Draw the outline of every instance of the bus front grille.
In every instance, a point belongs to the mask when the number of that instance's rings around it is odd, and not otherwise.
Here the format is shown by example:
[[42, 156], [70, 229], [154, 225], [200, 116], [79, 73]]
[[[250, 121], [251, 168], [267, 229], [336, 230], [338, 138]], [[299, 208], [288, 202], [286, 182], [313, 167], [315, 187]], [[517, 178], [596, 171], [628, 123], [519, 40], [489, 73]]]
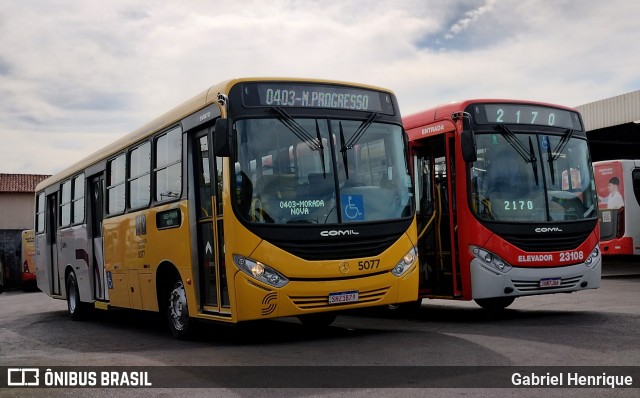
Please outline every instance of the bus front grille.
[[379, 255], [390, 247], [394, 243], [398, 240], [399, 236], [395, 235], [372, 238], [360, 239], [322, 240], [300, 242], [295, 242], [280, 240], [270, 240], [274, 245], [296, 256], [309, 261], [349, 259], [375, 256]]
[[289, 296], [289, 297], [296, 307], [302, 310], [319, 309], [329, 309], [327, 308], [337, 309], [344, 306], [366, 303], [374, 303], [383, 299], [389, 290], [389, 286], [378, 289], [358, 292], [358, 302], [350, 302], [339, 304], [328, 304], [328, 295], [316, 296]]
[[527, 236], [520, 235], [516, 236], [510, 235], [501, 235], [505, 240], [522, 250], [529, 252], [541, 252], [558, 251], [571, 250], [575, 249], [586, 240], [592, 231], [586, 231], [586, 232], [562, 235], [555, 235], [552, 237], [544, 237], [539, 235]]
[[563, 278], [562, 277], [560, 286], [548, 287], [539, 287], [540, 283], [539, 280], [511, 280], [517, 290], [521, 292], [527, 293], [534, 292], [544, 292], [550, 290], [556, 289], [573, 288], [577, 286], [581, 279], [582, 279], [583, 275], [579, 275], [571, 277]]

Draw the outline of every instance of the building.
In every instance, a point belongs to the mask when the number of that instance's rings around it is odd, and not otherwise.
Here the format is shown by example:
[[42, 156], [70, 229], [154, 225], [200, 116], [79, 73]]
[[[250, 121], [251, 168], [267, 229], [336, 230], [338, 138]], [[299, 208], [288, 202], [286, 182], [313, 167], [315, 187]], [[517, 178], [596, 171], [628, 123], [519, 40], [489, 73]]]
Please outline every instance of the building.
[[597, 161], [617, 159], [640, 159], [640, 90], [578, 106], [576, 108], [582, 115], [590, 146], [592, 160]]
[[19, 285], [20, 275], [19, 260], [16, 256], [16, 250], [19, 244], [22, 230], [33, 228], [35, 201], [35, 188], [38, 183], [49, 177], [48, 175], [19, 174], [0, 174], [0, 261], [3, 265], [5, 288]]

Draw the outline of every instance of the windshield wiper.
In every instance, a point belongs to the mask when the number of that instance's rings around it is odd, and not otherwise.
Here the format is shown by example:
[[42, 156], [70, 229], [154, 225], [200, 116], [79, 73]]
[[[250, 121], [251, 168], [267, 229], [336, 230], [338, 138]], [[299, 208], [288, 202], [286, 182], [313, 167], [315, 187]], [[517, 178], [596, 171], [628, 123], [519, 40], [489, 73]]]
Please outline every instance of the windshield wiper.
[[373, 122], [380, 114], [376, 112], [372, 112], [369, 116], [357, 129], [351, 139], [347, 142], [346, 147], [344, 144], [342, 150], [352, 149], [356, 143], [357, 143], [364, 133], [370, 126]]
[[553, 151], [553, 159], [554, 161], [558, 159], [562, 153], [562, 152], [572, 137], [575, 131], [574, 129], [568, 129], [566, 133], [564, 134], [556, 147]]
[[297, 138], [304, 142], [313, 150], [318, 150], [322, 151], [324, 148], [321, 141], [318, 128], [318, 138], [315, 138], [309, 133], [284, 110], [278, 107], [272, 107], [271, 109], [278, 114], [278, 120], [283, 124], [291, 131], [295, 134]]
[[509, 128], [502, 124], [499, 124], [498, 127], [502, 130], [501, 134], [514, 149], [523, 160], [528, 163], [532, 162], [533, 160], [530, 153], [528, 153], [528, 150]]
[[552, 184], [555, 185], [555, 175], [554, 162], [561, 156], [562, 152], [572, 137], [575, 131], [574, 129], [568, 129], [562, 137], [561, 139], [553, 150], [550, 149], [550, 141], [547, 146], [547, 153], [549, 168], [550, 166], [551, 180]]
[[341, 149], [340, 151], [342, 155], [343, 166], [345, 173], [346, 178], [348, 181], [349, 177], [348, 158], [347, 151], [348, 149], [345, 144], [344, 132], [342, 124], [342, 122], [339, 122], [340, 137], [341, 145]]
[[537, 172], [537, 160], [530, 137], [529, 139], [529, 149], [527, 149], [517, 137], [508, 127], [503, 124], [500, 124], [496, 126], [502, 130], [501, 134], [505, 139], [513, 148], [520, 157], [527, 163], [531, 163], [534, 174], [536, 185], [539, 185], [539, 182]]
[[326, 178], [326, 171], [324, 150], [317, 118], [316, 121], [316, 138], [315, 138], [284, 110], [278, 107], [273, 107], [272, 110], [278, 114], [278, 120], [297, 136], [296, 137], [307, 144], [312, 151], [319, 151], [323, 169], [323, 177]]
[[323, 178], [326, 178], [326, 173], [325, 160], [324, 149], [322, 143], [321, 135], [319, 126], [318, 121], [318, 119], [315, 119], [316, 129], [316, 134], [319, 145], [319, 148], [321, 160], [323, 171]]
[[530, 158], [532, 165], [536, 186], [539, 186], [539, 178], [537, 172], [537, 159], [535, 156], [535, 154], [532, 142], [531, 136], [529, 136], [529, 152]]
[[360, 126], [358, 127], [349, 141], [345, 143], [344, 132], [341, 121], [339, 123], [341, 143], [341, 147], [340, 151], [342, 154], [343, 163], [345, 172], [346, 179], [349, 179], [348, 168], [348, 160], [347, 151], [353, 148], [366, 131], [371, 125], [375, 119], [379, 116], [379, 113], [373, 111], [366, 120], [362, 122]]
[[547, 159], [549, 166], [551, 178], [552, 185], [555, 185], [555, 173], [554, 164], [555, 160], [551, 149], [550, 144], [548, 137], [546, 137], [547, 143]]

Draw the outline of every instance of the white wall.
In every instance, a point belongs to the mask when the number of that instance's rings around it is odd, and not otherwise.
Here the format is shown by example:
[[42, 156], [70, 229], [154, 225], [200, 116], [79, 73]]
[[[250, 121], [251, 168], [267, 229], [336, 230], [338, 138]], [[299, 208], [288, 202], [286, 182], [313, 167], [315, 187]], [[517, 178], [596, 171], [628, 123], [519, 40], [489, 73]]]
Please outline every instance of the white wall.
[[32, 193], [8, 193], [0, 193], [0, 229], [28, 229], [33, 228], [34, 213], [35, 205], [35, 195]]

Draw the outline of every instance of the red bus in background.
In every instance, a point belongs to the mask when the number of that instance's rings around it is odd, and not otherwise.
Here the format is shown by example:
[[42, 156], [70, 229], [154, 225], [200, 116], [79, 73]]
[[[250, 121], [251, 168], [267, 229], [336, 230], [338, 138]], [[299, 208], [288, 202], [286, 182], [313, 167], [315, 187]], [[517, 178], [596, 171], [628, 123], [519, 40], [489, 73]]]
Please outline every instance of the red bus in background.
[[37, 290], [35, 255], [35, 233], [34, 229], [31, 229], [22, 231], [19, 251], [19, 255], [21, 274], [21, 281], [22, 289], [26, 291], [33, 290]]
[[611, 160], [607, 161], [593, 162], [599, 205], [600, 235], [600, 247], [603, 255], [640, 255], [640, 160]]
[[419, 227], [420, 297], [474, 300], [485, 309], [503, 309], [522, 296], [576, 291], [599, 288], [601, 272], [598, 224], [598, 203], [587, 141], [580, 114], [573, 109], [549, 104], [508, 100], [479, 99], [446, 104], [403, 118], [403, 124], [409, 136]]

